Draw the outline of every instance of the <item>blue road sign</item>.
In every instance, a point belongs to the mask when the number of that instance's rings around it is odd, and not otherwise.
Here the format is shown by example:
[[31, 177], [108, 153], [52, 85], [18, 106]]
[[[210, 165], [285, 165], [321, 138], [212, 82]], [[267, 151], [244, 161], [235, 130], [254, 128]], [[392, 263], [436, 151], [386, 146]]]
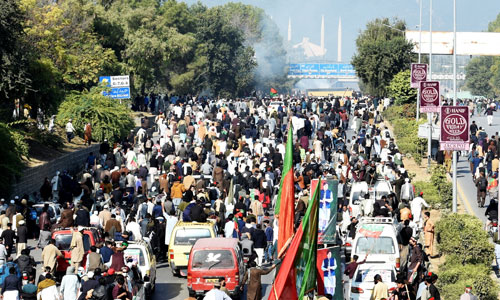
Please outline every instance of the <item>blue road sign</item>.
[[108, 92], [103, 92], [104, 97], [105, 96], [109, 96], [114, 99], [129, 99], [130, 97], [130, 88], [128, 87], [123, 87], [119, 88], [111, 88], [111, 90], [108, 94]]
[[313, 78], [339, 78], [354, 79], [356, 75], [354, 68], [351, 64], [334, 63], [330, 64], [324, 63], [304, 63], [300, 64], [289, 64], [289, 69], [288, 76], [292, 77]]

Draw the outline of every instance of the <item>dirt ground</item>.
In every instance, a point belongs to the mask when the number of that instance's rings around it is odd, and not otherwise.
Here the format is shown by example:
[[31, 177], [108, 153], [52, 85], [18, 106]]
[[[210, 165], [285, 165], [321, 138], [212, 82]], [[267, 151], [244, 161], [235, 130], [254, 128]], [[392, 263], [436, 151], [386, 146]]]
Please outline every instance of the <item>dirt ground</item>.
[[[39, 166], [50, 161], [59, 157], [64, 154], [79, 150], [88, 146], [84, 144], [84, 140], [80, 137], [76, 135], [74, 139], [73, 138], [71, 143], [68, 143], [65, 135], [60, 129], [58, 133], [64, 141], [64, 146], [60, 149], [55, 149], [47, 146], [35, 140], [31, 139], [26, 140], [30, 147], [29, 152], [29, 158], [24, 159], [27, 168]], [[149, 113], [145, 112], [133, 112], [132, 115], [135, 122], [135, 126], [140, 127], [140, 119], [143, 117], [152, 117], [153, 115]], [[94, 140], [92, 143], [93, 144], [97, 143]]]

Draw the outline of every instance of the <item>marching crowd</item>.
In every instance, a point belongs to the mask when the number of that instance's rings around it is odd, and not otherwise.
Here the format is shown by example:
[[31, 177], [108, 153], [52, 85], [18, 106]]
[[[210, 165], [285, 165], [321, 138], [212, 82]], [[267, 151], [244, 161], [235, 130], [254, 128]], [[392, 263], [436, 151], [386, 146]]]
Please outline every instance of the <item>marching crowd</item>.
[[[417, 195], [405, 168], [403, 160], [391, 133], [384, 124], [381, 113], [389, 103], [375, 99], [332, 98], [328, 99], [286, 99], [282, 101], [251, 99], [229, 101], [219, 100], [174, 98], [153, 118], [143, 118], [139, 129], [131, 132], [125, 140], [111, 144], [104, 140], [97, 153], [91, 153], [86, 160], [84, 171], [76, 175], [63, 171], [44, 181], [38, 197], [46, 201], [59, 202], [63, 207], [59, 221], [51, 219], [49, 205], [44, 205], [41, 215], [33, 214], [30, 197], [26, 195], [7, 204], [2, 202], [0, 220], [3, 231], [0, 237], [0, 262], [8, 271], [2, 287], [3, 296], [44, 299], [131, 299], [135, 283], [141, 276], [136, 266], [124, 260], [123, 251], [129, 241], [149, 239], [158, 261], [166, 260], [172, 230], [178, 221], [216, 223], [217, 235], [241, 239], [243, 245], [252, 249], [250, 272], [277, 257], [276, 247], [278, 219], [273, 215], [273, 205], [281, 177], [288, 126], [292, 126], [294, 138], [293, 160], [295, 176], [296, 227], [305, 213], [309, 198], [308, 189], [312, 180], [321, 176], [338, 179], [338, 218], [339, 236], [355, 238], [358, 220], [349, 210], [348, 198], [352, 183], [364, 181], [371, 186], [380, 178], [391, 182], [394, 191], [374, 203], [370, 213], [373, 217], [382, 216], [395, 218], [401, 223], [398, 240], [401, 251], [401, 266], [397, 281], [398, 287], [390, 295], [386, 284], [376, 277], [372, 299], [439, 299], [439, 292], [435, 286], [437, 275], [427, 272], [428, 257], [433, 255], [434, 225], [423, 208], [428, 206], [421, 193]], [[62, 279], [60, 289], [56, 289], [55, 271], [58, 256], [62, 255], [52, 238], [51, 231], [57, 228], [72, 228], [71, 263]], [[85, 267], [81, 265], [83, 253], [82, 231], [90, 226], [103, 231], [105, 243], [91, 247]], [[29, 237], [38, 237], [38, 247], [42, 248], [43, 271], [40, 278], [35, 278], [34, 263], [25, 244]], [[351, 278], [362, 260], [354, 256], [352, 262], [344, 266], [345, 274]], [[28, 271], [27, 284], [21, 285], [16, 273]], [[249, 285], [260, 291], [260, 277], [250, 278]], [[225, 299], [222, 292], [207, 293], [207, 299]], [[261, 299], [261, 293], [248, 290], [247, 299]], [[484, 143], [479, 139], [476, 150]]]

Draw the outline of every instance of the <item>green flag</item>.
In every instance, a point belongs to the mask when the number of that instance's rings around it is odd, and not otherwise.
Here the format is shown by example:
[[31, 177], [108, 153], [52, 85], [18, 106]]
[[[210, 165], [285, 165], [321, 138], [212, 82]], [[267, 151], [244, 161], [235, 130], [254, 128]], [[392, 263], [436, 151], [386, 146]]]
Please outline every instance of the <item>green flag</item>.
[[309, 203], [309, 205], [301, 225], [304, 234], [298, 250], [299, 256], [296, 265], [297, 270], [296, 283], [298, 299], [303, 299], [304, 295], [314, 290], [317, 282], [316, 261], [317, 257], [318, 233], [319, 196], [320, 193], [321, 178]]

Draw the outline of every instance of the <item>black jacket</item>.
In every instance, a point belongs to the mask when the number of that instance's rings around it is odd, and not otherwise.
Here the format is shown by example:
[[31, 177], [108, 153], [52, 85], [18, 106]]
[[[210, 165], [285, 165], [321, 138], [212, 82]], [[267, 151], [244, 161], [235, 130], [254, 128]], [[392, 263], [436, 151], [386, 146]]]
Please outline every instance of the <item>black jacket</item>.
[[252, 235], [252, 240], [254, 243], [254, 248], [265, 248], [267, 245], [267, 241], [265, 233], [262, 229], [255, 229]]
[[11, 274], [4, 279], [1, 290], [2, 296], [5, 291], [13, 291], [17, 290], [17, 291], [21, 292], [21, 282], [19, 278], [15, 275], [13, 275]]
[[75, 225], [80, 226], [88, 227], [90, 223], [90, 218], [89, 213], [87, 210], [83, 209], [80, 209], [76, 212]]

